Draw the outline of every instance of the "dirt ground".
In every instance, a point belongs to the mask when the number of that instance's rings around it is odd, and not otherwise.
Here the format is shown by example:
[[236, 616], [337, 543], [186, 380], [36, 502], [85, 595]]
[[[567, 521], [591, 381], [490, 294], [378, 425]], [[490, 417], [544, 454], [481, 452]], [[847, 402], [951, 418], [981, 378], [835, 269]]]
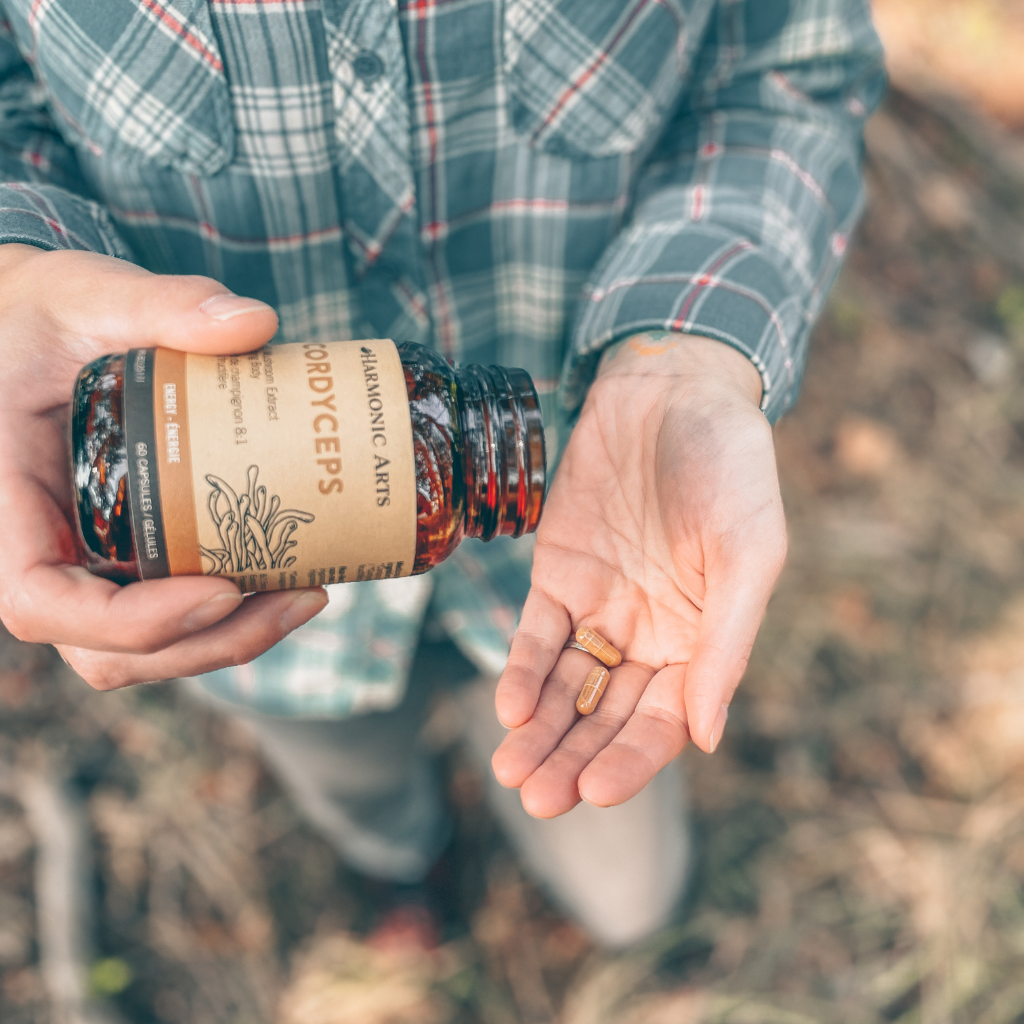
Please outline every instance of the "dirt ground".
[[[206, 713], [170, 683], [106, 696], [89, 692], [49, 650], [0, 637], [0, 1020], [7, 1024], [128, 1021], [132, 1024], [602, 1024], [807, 1024], [868, 1022], [1006, 1024], [1024, 1017], [1024, 627], [1024, 142], [909, 77], [869, 128], [869, 213], [817, 334], [801, 401], [776, 432], [792, 551], [718, 754], [686, 750], [699, 862], [685, 915], [644, 947], [619, 956], [599, 953], [525, 881], [481, 801], [481, 783], [443, 729], [437, 729], [459, 822], [449, 884], [451, 917], [437, 953], [414, 956], [368, 948], [356, 936], [374, 912], [374, 898], [303, 823], [262, 767], [247, 733]], [[88, 964], [86, 1015], [72, 1015], [83, 994], [74, 963]]]

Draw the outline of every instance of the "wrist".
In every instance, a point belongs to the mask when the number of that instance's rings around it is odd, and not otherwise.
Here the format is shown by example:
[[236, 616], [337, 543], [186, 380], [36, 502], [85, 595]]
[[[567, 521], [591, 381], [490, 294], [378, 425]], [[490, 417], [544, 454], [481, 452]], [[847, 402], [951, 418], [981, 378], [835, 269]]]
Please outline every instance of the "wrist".
[[644, 378], [667, 389], [697, 390], [706, 395], [709, 390], [721, 390], [760, 406], [763, 390], [761, 375], [750, 359], [732, 346], [709, 337], [666, 331], [647, 331], [630, 336], [612, 346], [602, 357], [597, 373], [598, 379], [625, 378]]
[[0, 274], [5, 271], [37, 256], [41, 256], [48, 251], [38, 246], [15, 242], [0, 243]]

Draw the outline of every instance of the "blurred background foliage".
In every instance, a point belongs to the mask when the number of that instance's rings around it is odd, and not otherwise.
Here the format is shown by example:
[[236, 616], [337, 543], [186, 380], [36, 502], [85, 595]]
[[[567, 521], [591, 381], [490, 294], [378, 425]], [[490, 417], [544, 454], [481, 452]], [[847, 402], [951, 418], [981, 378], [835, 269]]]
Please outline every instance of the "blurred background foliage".
[[199, 708], [171, 684], [105, 696], [89, 692], [50, 651], [0, 638], [0, 1019], [6, 1024], [127, 1021], [133, 1024], [503, 1024], [545, 1022], [564, 1024], [821, 1024], [1007, 1024], [1024, 1020], [1024, 274], [1024, 9], [1019, 0], [875, 0], [895, 88], [867, 133], [869, 210], [817, 335], [800, 405], [776, 431], [792, 554], [717, 755], [686, 751], [699, 863], [685, 916], [643, 947], [617, 956], [599, 952], [525, 880], [483, 805], [481, 781], [461, 755], [451, 706], [441, 700], [430, 725], [460, 822], [446, 877], [449, 917], [440, 947], [429, 953], [360, 940], [376, 899], [302, 822], [264, 770], [246, 731]]
[[947, 89], [970, 97], [977, 106], [1010, 128], [1024, 129], [1024, 6], [1017, 0], [872, 0], [875, 19], [886, 45], [889, 65], [896, 80], [905, 83], [909, 78], [940, 83]]

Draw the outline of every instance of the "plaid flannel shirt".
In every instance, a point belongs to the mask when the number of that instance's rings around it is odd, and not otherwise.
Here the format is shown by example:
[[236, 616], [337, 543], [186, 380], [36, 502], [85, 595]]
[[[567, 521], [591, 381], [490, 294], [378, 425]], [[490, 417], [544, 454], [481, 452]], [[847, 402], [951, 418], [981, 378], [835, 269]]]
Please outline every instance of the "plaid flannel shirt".
[[[863, 199], [859, 167], [862, 123], [881, 97], [884, 75], [866, 0], [0, 0], [0, 183], [0, 241], [105, 252], [162, 273], [207, 275], [274, 306], [280, 315], [279, 342], [370, 336], [426, 343], [457, 360], [523, 366], [538, 383], [553, 452], [563, 443], [602, 350], [638, 329], [672, 329], [718, 338], [747, 355], [763, 376], [765, 415], [777, 419], [797, 394], [809, 330], [836, 272]], [[335, 587], [326, 612], [252, 664], [203, 678], [218, 694], [280, 714], [334, 716], [392, 705], [399, 699], [426, 608], [485, 671], [500, 670], [528, 586], [531, 543], [467, 544], [430, 576]]]

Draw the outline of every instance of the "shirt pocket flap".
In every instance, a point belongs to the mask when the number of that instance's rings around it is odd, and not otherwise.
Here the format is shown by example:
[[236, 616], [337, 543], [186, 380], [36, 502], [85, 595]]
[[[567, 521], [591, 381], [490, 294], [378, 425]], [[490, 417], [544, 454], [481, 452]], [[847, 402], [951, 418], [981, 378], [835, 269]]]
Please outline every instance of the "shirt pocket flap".
[[84, 147], [97, 157], [141, 161], [204, 176], [215, 174], [231, 160], [233, 144], [232, 118], [227, 83], [206, 0], [105, 0], [101, 3], [78, 0], [4, 0], [19, 44], [47, 91], [49, 101], [63, 134], [72, 144]]
[[604, 0], [505, 0], [503, 29], [504, 65], [512, 127], [533, 145], [557, 155], [602, 157], [631, 153], [650, 141], [666, 120], [682, 88], [686, 67], [686, 0], [633, 0], [627, 3]]

